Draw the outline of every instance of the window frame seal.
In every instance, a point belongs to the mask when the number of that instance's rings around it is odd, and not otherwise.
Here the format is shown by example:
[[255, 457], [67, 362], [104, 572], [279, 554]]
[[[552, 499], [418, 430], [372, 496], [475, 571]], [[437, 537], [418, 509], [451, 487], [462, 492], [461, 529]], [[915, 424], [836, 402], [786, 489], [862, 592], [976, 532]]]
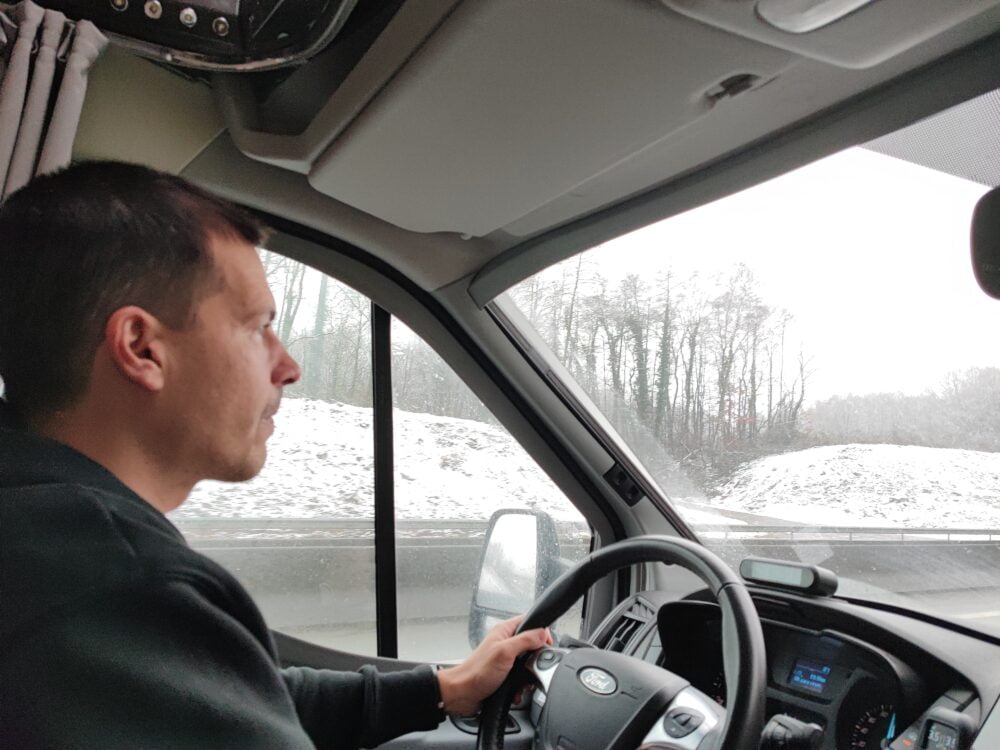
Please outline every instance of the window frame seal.
[[374, 535], [375, 565], [376, 645], [378, 657], [398, 658], [398, 629], [395, 500], [393, 409], [391, 332], [392, 315], [371, 300], [371, 332], [373, 411]]

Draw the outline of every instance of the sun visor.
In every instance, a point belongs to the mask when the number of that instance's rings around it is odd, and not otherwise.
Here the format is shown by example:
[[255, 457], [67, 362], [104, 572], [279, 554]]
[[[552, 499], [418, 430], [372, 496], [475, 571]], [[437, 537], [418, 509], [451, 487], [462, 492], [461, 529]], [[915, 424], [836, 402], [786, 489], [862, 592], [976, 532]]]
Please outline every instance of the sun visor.
[[682, 129], [693, 127], [713, 108], [766, 84], [794, 60], [788, 53], [705, 26], [650, 3], [610, 3], [605, 0], [506, 0], [463, 3], [314, 164], [308, 180], [320, 192], [414, 232], [446, 231], [484, 237]]
[[861, 69], [877, 65], [965, 21], [982, 15], [984, 23], [996, 23], [997, 15], [988, 13], [1000, 6], [1000, 0], [950, 0], [946, 2], [907, 0], [660, 0], [669, 8], [709, 25], [810, 58], [841, 67]]
[[978, 283], [985, 293], [994, 298], [1000, 299], [1000, 186], [985, 194], [978, 202], [973, 214], [971, 241], [973, 270]]

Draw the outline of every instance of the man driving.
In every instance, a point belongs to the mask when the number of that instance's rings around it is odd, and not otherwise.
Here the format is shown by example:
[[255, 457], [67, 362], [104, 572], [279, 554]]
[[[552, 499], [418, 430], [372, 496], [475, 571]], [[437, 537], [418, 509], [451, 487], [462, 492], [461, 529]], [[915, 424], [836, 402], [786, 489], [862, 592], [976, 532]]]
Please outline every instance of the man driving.
[[518, 653], [546, 644], [544, 629], [513, 635], [517, 620], [503, 623], [459, 666], [435, 672], [431, 667], [381, 674], [367, 666], [355, 674], [280, 665], [273, 641], [256, 605], [230, 573], [190, 547], [165, 515], [180, 506], [201, 479], [244, 481], [258, 474], [264, 463], [283, 388], [299, 379], [300, 369], [271, 329], [276, 307], [255, 249], [266, 238], [262, 226], [248, 213], [176, 177], [133, 165], [94, 161], [39, 178], [6, 199], [0, 210], [0, 370], [5, 390], [0, 409], [0, 733], [3, 747], [158, 748], [369, 748], [409, 731], [432, 729], [447, 712], [469, 714], [501, 684]]

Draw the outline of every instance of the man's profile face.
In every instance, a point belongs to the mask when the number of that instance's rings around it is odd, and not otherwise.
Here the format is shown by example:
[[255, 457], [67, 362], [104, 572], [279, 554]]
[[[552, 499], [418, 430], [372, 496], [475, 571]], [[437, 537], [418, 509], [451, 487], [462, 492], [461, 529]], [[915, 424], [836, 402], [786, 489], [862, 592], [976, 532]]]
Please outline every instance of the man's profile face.
[[273, 417], [278, 408], [283, 386], [296, 382], [301, 372], [271, 328], [276, 306], [255, 249], [243, 239], [213, 235], [209, 244], [220, 283], [197, 303], [194, 325], [169, 334], [172, 354], [167, 371], [170, 436], [180, 444], [175, 446], [196, 477], [241, 482], [259, 473], [266, 457], [266, 441], [274, 429]]

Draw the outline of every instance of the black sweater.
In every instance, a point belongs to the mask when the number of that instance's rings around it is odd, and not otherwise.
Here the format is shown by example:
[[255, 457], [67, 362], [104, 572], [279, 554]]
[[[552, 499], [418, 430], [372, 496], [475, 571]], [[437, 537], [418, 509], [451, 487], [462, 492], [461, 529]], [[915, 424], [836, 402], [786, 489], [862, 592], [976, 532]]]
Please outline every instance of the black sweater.
[[429, 667], [380, 675], [371, 667], [352, 673], [279, 666], [275, 648], [261, 615], [243, 587], [225, 569], [188, 546], [179, 531], [161, 514], [103, 468], [69, 447], [8, 426], [0, 426], [0, 748], [237, 748], [241, 750], [370, 747], [409, 731], [434, 728], [439, 721], [437, 678]]

